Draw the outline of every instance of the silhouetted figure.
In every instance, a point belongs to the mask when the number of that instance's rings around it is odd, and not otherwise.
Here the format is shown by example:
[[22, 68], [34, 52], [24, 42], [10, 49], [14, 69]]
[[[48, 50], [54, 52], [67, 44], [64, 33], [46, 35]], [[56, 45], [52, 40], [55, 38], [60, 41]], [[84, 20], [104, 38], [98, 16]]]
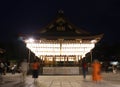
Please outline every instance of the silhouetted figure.
[[26, 59], [25, 59], [21, 62], [21, 66], [20, 66], [22, 74], [22, 78], [23, 82], [25, 81], [28, 69], [28, 63]]
[[83, 78], [86, 79], [87, 69], [87, 64], [84, 60], [82, 63], [82, 68]]

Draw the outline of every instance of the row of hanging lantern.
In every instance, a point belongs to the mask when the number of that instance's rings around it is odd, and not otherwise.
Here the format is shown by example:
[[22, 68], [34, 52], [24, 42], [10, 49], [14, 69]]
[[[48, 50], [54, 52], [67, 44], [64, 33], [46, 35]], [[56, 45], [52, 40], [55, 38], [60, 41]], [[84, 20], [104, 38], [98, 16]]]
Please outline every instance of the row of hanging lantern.
[[35, 56], [48, 55], [83, 55], [83, 57], [86, 53], [90, 52], [91, 49], [94, 48], [94, 44], [93, 43], [87, 44], [73, 43], [62, 43], [62, 45], [59, 44], [61, 43], [36, 43], [32, 42], [32, 44], [30, 41], [28, 44], [27, 42], [27, 47], [33, 52], [37, 55]]
[[[35, 47], [45, 48], [48, 47], [49, 48], [50, 47], [55, 48], [60, 47], [60, 43], [48, 43], [50, 44], [44, 43], [27, 43], [28, 46]], [[66, 43], [67, 44], [63, 43], [62, 42], [62, 47], [71, 47], [75, 48], [82, 47], [91, 47], [89, 48], [94, 47], [94, 44], [92, 43], [88, 44], [84, 43], [86, 44], [82, 44], [78, 43], [80, 44], [76, 43], [68, 43], [70, 44]]]

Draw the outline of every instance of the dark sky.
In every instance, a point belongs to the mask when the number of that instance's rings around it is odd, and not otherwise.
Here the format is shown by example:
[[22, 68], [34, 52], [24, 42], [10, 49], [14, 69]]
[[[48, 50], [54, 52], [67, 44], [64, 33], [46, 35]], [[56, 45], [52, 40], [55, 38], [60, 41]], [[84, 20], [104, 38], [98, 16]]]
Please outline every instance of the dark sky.
[[111, 42], [109, 43], [116, 41], [120, 41], [119, 36], [120, 38], [120, 31], [119, 33], [120, 25], [120, 0], [1, 0], [0, 3], [0, 31], [0, 42], [3, 41], [9, 41], [17, 39], [17, 35], [21, 33], [27, 33], [35, 31], [43, 27], [53, 20], [56, 16], [57, 11], [61, 9], [64, 11], [64, 15], [74, 24], [78, 27], [81, 28], [83, 28], [88, 31], [95, 33], [103, 33], [105, 34], [103, 40], [106, 41]]

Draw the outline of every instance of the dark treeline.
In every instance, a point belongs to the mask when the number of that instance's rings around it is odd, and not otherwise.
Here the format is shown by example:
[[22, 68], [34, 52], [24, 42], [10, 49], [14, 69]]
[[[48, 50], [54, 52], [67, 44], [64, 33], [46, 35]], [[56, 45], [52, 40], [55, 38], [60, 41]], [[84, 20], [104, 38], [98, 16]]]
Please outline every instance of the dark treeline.
[[[97, 43], [95, 47], [92, 51], [92, 60], [97, 59], [101, 61], [119, 61], [120, 63], [120, 42], [116, 42], [111, 44], [112, 43], [108, 43], [104, 42], [105, 43]], [[88, 60], [89, 61], [90, 61], [91, 53], [88, 53], [86, 56], [86, 57]]]
[[0, 43], [0, 48], [4, 49], [5, 51], [2, 55], [1, 53], [1, 58], [5, 60], [21, 60], [28, 57], [28, 50], [25, 45], [22, 41], [10, 41], [12, 42], [8, 42]]

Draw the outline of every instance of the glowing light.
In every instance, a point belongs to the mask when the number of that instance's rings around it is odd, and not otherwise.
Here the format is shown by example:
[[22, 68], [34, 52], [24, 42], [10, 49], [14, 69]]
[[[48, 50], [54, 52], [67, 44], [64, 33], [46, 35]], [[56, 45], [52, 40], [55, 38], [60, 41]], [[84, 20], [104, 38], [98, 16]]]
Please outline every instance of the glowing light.
[[96, 40], [91, 40], [91, 43], [96, 43], [98, 41]]
[[77, 56], [82, 55], [80, 56], [85, 57], [85, 54], [89, 52], [90, 52], [90, 50], [94, 48], [95, 44], [94, 46], [94, 43], [88, 44], [72, 43], [63, 43], [61, 46], [60, 43], [35, 43], [33, 39], [29, 39], [28, 43], [27, 41], [26, 44], [27, 42], [27, 46], [30, 50], [31, 49], [32, 52], [36, 54], [36, 56], [41, 57], [39, 56], [50, 55], [54, 55], [52, 56], [57, 55], [68, 55], [66, 56], [73, 55], [79, 55]]
[[30, 38], [25, 41], [26, 43], [30, 43], [34, 42], [34, 39], [32, 38]]

